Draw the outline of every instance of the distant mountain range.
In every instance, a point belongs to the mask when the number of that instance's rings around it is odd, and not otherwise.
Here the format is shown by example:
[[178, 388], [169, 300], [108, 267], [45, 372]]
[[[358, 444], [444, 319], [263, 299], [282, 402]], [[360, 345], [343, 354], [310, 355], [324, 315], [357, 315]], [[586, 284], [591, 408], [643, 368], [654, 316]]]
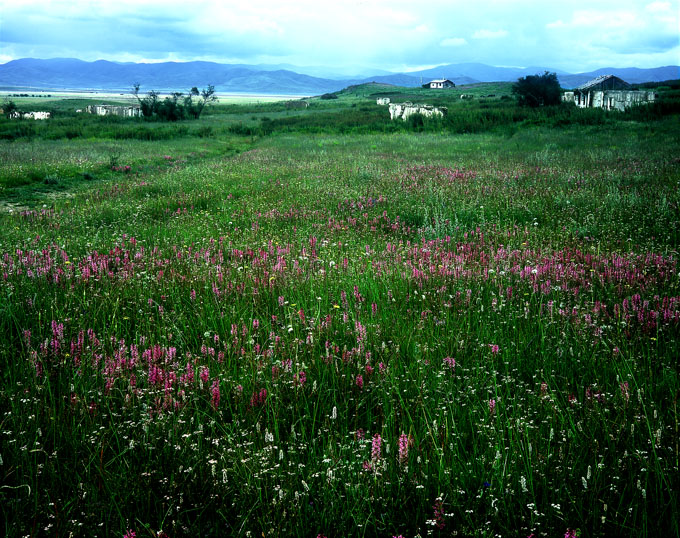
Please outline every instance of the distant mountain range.
[[[102, 60], [91, 62], [74, 59], [36, 59], [26, 58], [0, 64], [0, 89], [49, 90], [88, 90], [129, 91], [133, 83], [140, 83], [142, 91], [185, 91], [194, 86], [202, 88], [211, 83], [219, 93], [237, 93], [311, 95], [336, 91], [348, 86], [372, 81], [402, 86], [415, 87], [434, 78], [447, 78], [459, 85], [481, 82], [514, 81], [521, 77], [546, 72], [556, 72], [563, 88], [572, 88], [602, 74], [613, 74], [631, 83], [654, 82], [680, 78], [680, 66], [668, 66], [649, 69], [629, 68], [605, 68], [586, 73], [573, 74], [549, 68], [537, 67], [521, 68], [497, 67], [476, 63], [452, 64], [410, 73], [392, 73], [375, 69], [374, 75], [352, 77], [342, 73], [333, 76], [331, 69], [319, 67], [299, 68], [286, 65], [260, 65], [222, 64], [209, 62], [121, 63]], [[313, 75], [323, 72], [324, 76]]]

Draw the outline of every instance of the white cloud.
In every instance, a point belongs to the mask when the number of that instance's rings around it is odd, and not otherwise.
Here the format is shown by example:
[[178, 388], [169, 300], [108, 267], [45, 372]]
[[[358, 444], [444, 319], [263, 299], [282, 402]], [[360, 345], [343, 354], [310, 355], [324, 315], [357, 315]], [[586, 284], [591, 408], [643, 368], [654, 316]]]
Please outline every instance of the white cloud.
[[415, 5], [411, 0], [204, 0], [197, 9], [189, 9], [185, 0], [0, 0], [0, 61], [23, 57], [78, 57], [88, 60], [204, 60], [235, 63], [285, 63], [350, 69], [358, 65], [386, 69], [403, 70], [412, 66], [478, 61], [492, 65], [532, 65], [577, 72], [605, 66], [649, 67], [679, 63], [678, 37], [680, 0], [570, 0], [566, 2], [546, 2], [542, 0], [488, 0], [483, 4], [460, 0], [423, 0]]
[[508, 31], [501, 29], [496, 31], [485, 29], [482, 29], [475, 31], [472, 37], [476, 39], [497, 39], [505, 37], [508, 35]]
[[655, 1], [645, 6], [645, 10], [655, 13], [664, 13], [672, 11], [672, 6], [670, 2], [666, 1]]
[[453, 38], [447, 38], [441, 41], [440, 45], [444, 47], [458, 47], [466, 45], [468, 43], [466, 39], [459, 37]]

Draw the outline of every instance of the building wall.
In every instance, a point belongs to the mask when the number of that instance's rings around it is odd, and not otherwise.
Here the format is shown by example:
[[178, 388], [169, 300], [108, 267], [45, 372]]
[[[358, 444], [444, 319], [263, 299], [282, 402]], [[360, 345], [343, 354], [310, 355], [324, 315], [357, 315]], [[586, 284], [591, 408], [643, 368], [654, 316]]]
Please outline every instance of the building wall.
[[140, 107], [133, 107], [106, 105], [91, 105], [86, 107], [85, 111], [91, 114], [101, 115], [99, 116], [111, 115], [127, 117], [138, 117], [142, 116]]
[[430, 105], [408, 103], [389, 104], [389, 109], [391, 120], [401, 119], [405, 120], [409, 117], [415, 114], [421, 114], [422, 116], [430, 118], [435, 116], [442, 117], [446, 115], [448, 109], [445, 107], [435, 107]]
[[626, 90], [596, 90], [585, 92], [565, 92], [562, 97], [562, 102], [572, 102], [581, 108], [603, 108], [607, 110], [617, 110], [622, 111], [631, 106], [654, 102], [656, 96], [654, 92]]

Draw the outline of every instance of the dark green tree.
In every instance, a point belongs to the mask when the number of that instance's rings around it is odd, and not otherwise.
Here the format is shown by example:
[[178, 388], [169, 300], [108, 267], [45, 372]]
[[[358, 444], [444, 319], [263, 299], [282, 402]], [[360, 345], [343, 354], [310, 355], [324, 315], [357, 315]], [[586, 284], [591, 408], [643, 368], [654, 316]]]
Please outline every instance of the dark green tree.
[[160, 96], [157, 91], [152, 90], [147, 93], [146, 97], [140, 97], [139, 93], [140, 85], [138, 82], [133, 85], [133, 94], [140, 104], [141, 111], [143, 116], [149, 118], [156, 114], [160, 105]]
[[14, 101], [6, 99], [2, 106], [4, 113], [7, 117], [11, 117], [16, 111], [17, 113], [17, 106], [14, 102]]
[[[216, 102], [218, 99], [215, 93], [215, 89], [213, 85], [208, 85], [208, 87], [204, 89], [200, 92], [200, 98], [198, 103], [195, 117], [198, 119], [203, 111], [205, 107], [208, 103]], [[191, 91], [195, 96], [198, 90], [195, 86]]]
[[559, 104], [561, 99], [560, 88], [556, 73], [550, 73], [546, 71], [543, 75], [530, 75], [519, 79], [513, 84], [512, 91], [517, 97], [519, 105], [534, 107], [553, 105]]
[[[215, 94], [215, 89], [213, 85], [208, 85], [208, 87], [200, 91], [195, 86], [185, 95], [180, 92], [174, 92], [168, 97], [162, 100], [159, 93], [153, 90], [147, 93], [146, 97], [141, 97], [139, 92], [141, 84], [137, 83], [132, 86], [132, 92], [139, 104], [144, 117], [150, 118], [155, 116], [160, 119], [171, 121], [177, 121], [188, 117], [198, 119], [207, 105], [218, 100]], [[195, 102], [194, 98], [198, 98]]]
[[160, 101], [157, 111], [158, 118], [168, 121], [177, 121], [183, 119], [185, 116], [185, 108], [180, 101], [183, 94], [180, 92], [173, 92], [170, 97], [166, 97], [161, 103]]

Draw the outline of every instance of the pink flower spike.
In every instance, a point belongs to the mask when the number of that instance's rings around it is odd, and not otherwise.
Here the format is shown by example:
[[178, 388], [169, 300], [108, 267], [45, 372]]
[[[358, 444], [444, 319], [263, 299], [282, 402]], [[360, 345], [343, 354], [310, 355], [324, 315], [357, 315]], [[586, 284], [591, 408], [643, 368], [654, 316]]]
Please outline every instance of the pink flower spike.
[[371, 455], [373, 460], [378, 460], [381, 456], [382, 443], [382, 439], [380, 435], [376, 433], [373, 438], [372, 445], [372, 450]]

